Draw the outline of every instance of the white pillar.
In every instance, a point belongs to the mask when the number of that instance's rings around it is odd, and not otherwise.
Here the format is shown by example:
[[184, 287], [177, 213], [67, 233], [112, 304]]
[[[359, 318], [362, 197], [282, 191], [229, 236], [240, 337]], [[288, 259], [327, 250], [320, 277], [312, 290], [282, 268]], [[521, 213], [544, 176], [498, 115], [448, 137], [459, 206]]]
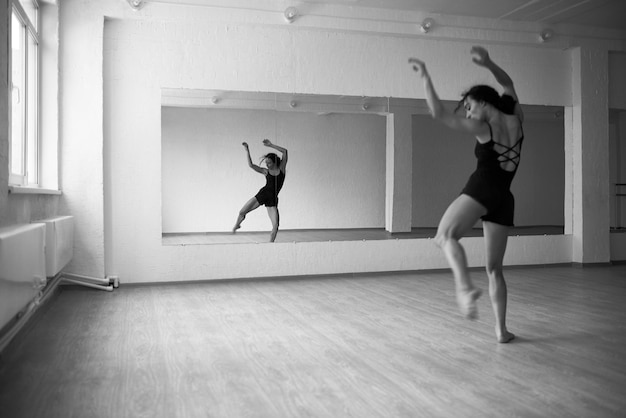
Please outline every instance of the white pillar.
[[385, 218], [386, 230], [393, 233], [398, 232], [411, 232], [412, 198], [412, 129], [411, 114], [404, 112], [387, 114], [386, 145], [386, 195]]
[[571, 139], [572, 197], [573, 202], [572, 211], [573, 261], [579, 263], [604, 263], [610, 261], [609, 153], [608, 74], [608, 51], [581, 47], [572, 50], [572, 135]]

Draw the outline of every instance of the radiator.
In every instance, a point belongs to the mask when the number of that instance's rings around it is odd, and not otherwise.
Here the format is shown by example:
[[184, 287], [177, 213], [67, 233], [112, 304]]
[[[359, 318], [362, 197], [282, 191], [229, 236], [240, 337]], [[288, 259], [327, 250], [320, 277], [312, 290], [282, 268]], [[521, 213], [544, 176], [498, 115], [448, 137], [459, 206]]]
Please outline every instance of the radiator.
[[26, 309], [29, 305], [38, 295], [45, 283], [46, 272], [44, 244], [46, 226], [42, 224], [23, 224], [0, 228], [0, 330], [17, 316], [16, 315]]
[[61, 271], [69, 262], [73, 256], [73, 247], [74, 225], [72, 216], [62, 216], [36, 221], [33, 223], [40, 223], [45, 225], [46, 232], [45, 241], [45, 255], [46, 275], [48, 278], [53, 277]]

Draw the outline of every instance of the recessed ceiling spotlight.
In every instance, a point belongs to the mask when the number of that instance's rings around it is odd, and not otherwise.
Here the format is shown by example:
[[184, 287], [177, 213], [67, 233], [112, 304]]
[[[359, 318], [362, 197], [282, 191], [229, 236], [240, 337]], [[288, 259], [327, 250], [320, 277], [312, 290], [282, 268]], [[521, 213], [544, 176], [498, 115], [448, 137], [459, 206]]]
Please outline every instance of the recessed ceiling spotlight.
[[131, 8], [135, 11], [139, 10], [145, 5], [144, 0], [127, 0]]
[[292, 23], [298, 16], [298, 10], [294, 7], [288, 7], [284, 12], [284, 16], [285, 20], [289, 23]]
[[425, 18], [419, 26], [420, 29], [422, 33], [426, 34], [427, 33], [433, 28], [435, 22], [434, 21], [432, 18]]
[[554, 37], [554, 31], [548, 28], [541, 31], [539, 35], [540, 42], [546, 42], [550, 40]]

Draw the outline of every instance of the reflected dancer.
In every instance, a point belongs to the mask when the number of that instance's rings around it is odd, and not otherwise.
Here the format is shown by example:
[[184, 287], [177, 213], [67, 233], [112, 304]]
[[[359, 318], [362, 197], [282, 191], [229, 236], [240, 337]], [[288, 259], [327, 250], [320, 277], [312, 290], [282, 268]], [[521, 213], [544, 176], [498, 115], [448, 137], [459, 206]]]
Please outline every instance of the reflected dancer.
[[275, 153], [268, 153], [262, 157], [265, 163], [267, 168], [261, 167], [253, 163], [251, 158], [248, 144], [244, 141], [242, 144], [246, 150], [249, 167], [266, 177], [266, 183], [264, 187], [260, 189], [258, 193], [244, 204], [240, 211], [235, 225], [232, 231], [234, 234], [240, 228], [243, 221], [248, 213], [256, 209], [262, 205], [266, 206], [268, 214], [272, 224], [272, 231], [270, 237], [270, 242], [274, 242], [278, 231], [279, 225], [278, 195], [283, 185], [285, 179], [288, 156], [287, 149], [278, 145], [273, 144], [269, 139], [264, 139], [263, 144], [268, 147], [272, 148], [281, 153], [282, 157], [280, 157]]

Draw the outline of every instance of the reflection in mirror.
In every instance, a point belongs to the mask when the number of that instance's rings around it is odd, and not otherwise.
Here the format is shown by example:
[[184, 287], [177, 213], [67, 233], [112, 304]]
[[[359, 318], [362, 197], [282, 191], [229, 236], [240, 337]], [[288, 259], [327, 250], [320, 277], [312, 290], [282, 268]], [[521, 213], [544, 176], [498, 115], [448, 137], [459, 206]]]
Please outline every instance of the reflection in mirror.
[[626, 232], [626, 130], [622, 127], [626, 127], [626, 110], [618, 109], [609, 109], [609, 176], [611, 187], [609, 198], [610, 214], [610, 229], [612, 233], [622, 233]]
[[[276, 242], [414, 238], [434, 236], [435, 228], [444, 209], [458, 193], [475, 164], [472, 140], [438, 125], [429, 115], [423, 100], [344, 96], [248, 92], [164, 89], [162, 93], [161, 127], [162, 137], [162, 241], [164, 245], [182, 245], [269, 242], [271, 223], [266, 209], [262, 207], [249, 213], [237, 234], [231, 234], [241, 206], [265, 184], [265, 177], [249, 168], [242, 142], [248, 142], [253, 164], [263, 166], [261, 157], [270, 150], [261, 142], [265, 138], [288, 149], [289, 156], [284, 185], [279, 196], [280, 227]], [[513, 189], [518, 205], [515, 223], [527, 229], [518, 229], [516, 233], [562, 233], [563, 217], [564, 164], [562, 107], [524, 107], [528, 116], [525, 126], [524, 162], [529, 162], [526, 170], [520, 169]], [[412, 228], [409, 232], [391, 234], [385, 230], [385, 206], [387, 135], [387, 114], [405, 111], [412, 115], [413, 169], [408, 175], [412, 182]], [[555, 202], [555, 206], [543, 204], [547, 200]]]
[[[565, 160], [564, 147], [564, 111], [562, 107], [548, 106], [523, 106], [525, 118], [523, 126], [524, 140], [520, 166], [510, 187], [515, 199], [515, 228], [511, 228], [510, 235], [562, 234], [564, 221]], [[475, 167], [474, 148], [475, 142], [472, 137], [443, 127], [428, 115], [413, 115], [413, 166], [412, 227], [425, 228], [436, 226], [447, 207], [458, 194]], [[479, 229], [473, 232], [478, 235], [483, 231]]]

